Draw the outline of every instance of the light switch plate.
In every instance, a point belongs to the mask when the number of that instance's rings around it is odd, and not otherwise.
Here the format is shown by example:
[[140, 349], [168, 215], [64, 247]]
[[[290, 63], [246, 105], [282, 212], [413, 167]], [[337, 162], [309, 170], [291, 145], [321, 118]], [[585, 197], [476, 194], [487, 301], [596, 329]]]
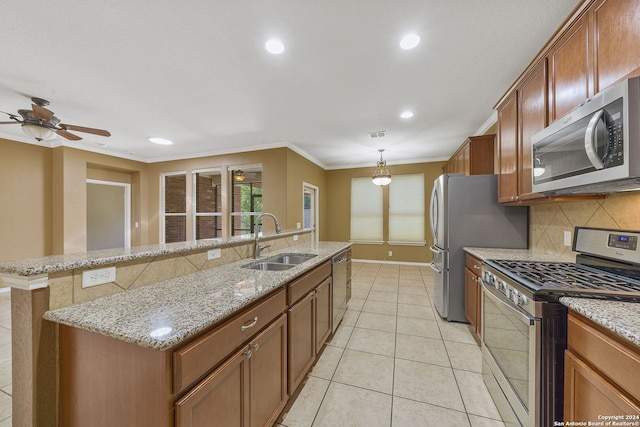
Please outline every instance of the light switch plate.
[[564, 245], [567, 246], [571, 246], [571, 232], [569, 231], [564, 231]]
[[85, 288], [113, 282], [116, 280], [116, 266], [111, 266], [113, 267], [109, 267], [98, 269], [93, 269], [82, 272], [82, 288]]
[[294, 235], [293, 238], [294, 241], [297, 241], [298, 239], [298, 235]]
[[214, 249], [208, 250], [207, 254], [207, 258], [208, 260], [217, 259], [221, 257], [221, 249], [217, 248], [219, 249]]

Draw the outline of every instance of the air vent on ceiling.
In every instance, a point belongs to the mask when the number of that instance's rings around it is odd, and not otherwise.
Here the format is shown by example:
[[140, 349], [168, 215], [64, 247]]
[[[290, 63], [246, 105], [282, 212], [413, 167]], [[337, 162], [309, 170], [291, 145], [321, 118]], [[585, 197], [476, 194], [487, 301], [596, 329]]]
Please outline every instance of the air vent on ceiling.
[[386, 130], [383, 130], [379, 131], [369, 132], [369, 136], [372, 138], [378, 138], [385, 137], [386, 135]]

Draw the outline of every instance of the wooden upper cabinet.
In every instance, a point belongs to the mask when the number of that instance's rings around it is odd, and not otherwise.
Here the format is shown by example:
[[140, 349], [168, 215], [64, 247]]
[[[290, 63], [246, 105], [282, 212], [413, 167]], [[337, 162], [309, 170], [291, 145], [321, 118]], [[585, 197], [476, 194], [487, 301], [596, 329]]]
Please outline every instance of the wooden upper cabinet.
[[516, 202], [518, 198], [518, 135], [517, 92], [513, 91], [497, 108], [498, 112], [499, 168], [498, 185], [498, 201], [501, 203]]
[[550, 102], [550, 122], [553, 122], [575, 108], [585, 103], [592, 94], [590, 87], [590, 68], [588, 16], [584, 15], [583, 17], [574, 22], [568, 30], [551, 49], [548, 55], [550, 76], [549, 98]]
[[519, 149], [518, 180], [518, 195], [520, 200], [528, 200], [546, 197], [539, 193], [532, 193], [532, 169], [533, 165], [531, 137], [547, 126], [547, 85], [546, 62], [543, 58], [530, 72], [518, 89], [519, 131]]
[[484, 135], [468, 137], [443, 167], [443, 173], [464, 173], [468, 175], [495, 174], [494, 166], [495, 148], [495, 135]]
[[625, 78], [639, 75], [640, 65], [640, 3], [636, 0], [598, 0], [590, 7], [590, 20], [593, 31], [593, 40], [595, 87], [596, 93]]

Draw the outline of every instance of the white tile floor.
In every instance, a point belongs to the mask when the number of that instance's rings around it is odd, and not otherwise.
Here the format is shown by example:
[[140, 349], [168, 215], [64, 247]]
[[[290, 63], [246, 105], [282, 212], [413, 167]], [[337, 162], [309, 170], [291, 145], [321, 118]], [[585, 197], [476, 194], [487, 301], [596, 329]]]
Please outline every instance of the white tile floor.
[[12, 411], [11, 405], [12, 401], [11, 395], [12, 391], [11, 358], [11, 326], [10, 303], [10, 292], [6, 292], [5, 289], [0, 288], [0, 427], [11, 427], [12, 423], [11, 419]]
[[281, 420], [279, 425], [285, 427], [357, 426], [414, 427], [429, 426], [450, 427], [493, 427], [504, 426], [483, 382], [481, 374], [481, 353], [466, 325], [449, 323], [443, 320], [435, 313], [432, 302], [432, 274], [429, 268], [385, 264], [353, 263], [352, 274], [352, 299], [342, 325], [324, 351], [309, 375], [295, 402]]
[[[320, 426], [413, 427], [430, 426], [447, 427], [495, 427], [504, 426], [482, 380], [481, 373], [481, 354], [466, 325], [447, 323], [435, 314], [431, 300], [432, 290], [431, 269], [387, 264], [353, 263], [352, 274], [353, 296], [342, 325], [325, 349], [309, 376], [294, 404], [279, 424], [286, 427]], [[11, 427], [11, 349], [10, 292], [0, 292], [0, 427]]]

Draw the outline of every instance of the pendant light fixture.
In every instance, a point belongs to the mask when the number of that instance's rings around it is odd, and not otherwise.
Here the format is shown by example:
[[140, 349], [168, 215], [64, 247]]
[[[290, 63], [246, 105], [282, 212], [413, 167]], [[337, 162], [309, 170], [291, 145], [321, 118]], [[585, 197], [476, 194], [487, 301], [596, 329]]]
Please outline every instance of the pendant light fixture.
[[377, 167], [374, 169], [372, 179], [373, 184], [380, 186], [388, 185], [391, 181], [391, 176], [389, 171], [386, 165], [386, 161], [382, 159], [382, 154], [385, 149], [379, 149], [380, 155], [380, 159], [377, 163]]

